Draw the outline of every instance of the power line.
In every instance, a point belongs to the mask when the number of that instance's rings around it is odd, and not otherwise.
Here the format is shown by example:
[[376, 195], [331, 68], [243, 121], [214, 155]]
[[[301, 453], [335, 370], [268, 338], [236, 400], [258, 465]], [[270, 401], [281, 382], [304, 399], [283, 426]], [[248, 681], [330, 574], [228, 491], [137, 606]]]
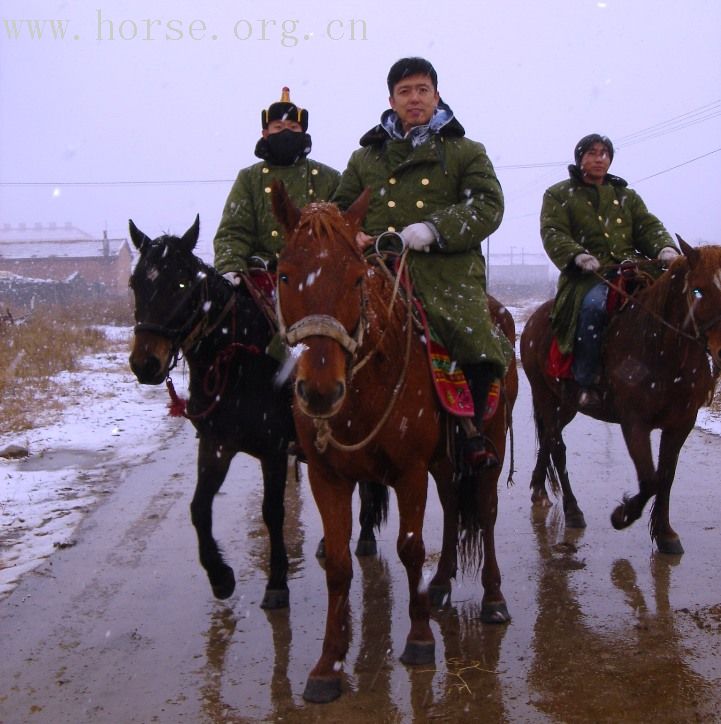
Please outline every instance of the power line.
[[649, 179], [663, 174], [689, 164], [706, 157], [721, 151], [721, 147], [676, 165], [650, 175], [631, 182], [635, 184]]

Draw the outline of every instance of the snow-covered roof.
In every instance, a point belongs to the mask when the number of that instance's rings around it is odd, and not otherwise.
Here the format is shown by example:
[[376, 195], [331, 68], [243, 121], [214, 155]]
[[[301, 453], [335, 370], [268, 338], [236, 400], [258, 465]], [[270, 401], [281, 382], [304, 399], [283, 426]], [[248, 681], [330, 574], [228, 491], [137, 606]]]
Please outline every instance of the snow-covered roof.
[[60, 224], [52, 223], [46, 224], [39, 223], [29, 224], [21, 223], [14, 226], [8, 223], [0, 224], [0, 242], [10, 241], [14, 242], [27, 241], [55, 241], [78, 240], [90, 240], [94, 236], [74, 226], [71, 222]]
[[93, 258], [107, 256], [114, 257], [118, 255], [123, 246], [128, 244], [126, 239], [67, 239], [49, 240], [5, 241], [0, 238], [0, 259], [29, 259], [36, 258], [40, 259], [53, 258]]

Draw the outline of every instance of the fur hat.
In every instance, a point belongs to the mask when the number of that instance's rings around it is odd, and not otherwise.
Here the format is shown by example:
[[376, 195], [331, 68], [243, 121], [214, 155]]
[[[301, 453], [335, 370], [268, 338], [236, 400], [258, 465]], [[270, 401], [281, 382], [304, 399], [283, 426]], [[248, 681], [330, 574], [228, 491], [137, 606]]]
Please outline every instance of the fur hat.
[[268, 108], [263, 110], [261, 116], [262, 128], [266, 129], [271, 121], [278, 120], [289, 120], [298, 122], [301, 126], [304, 133], [308, 128], [308, 111], [298, 107], [290, 101], [289, 88], [283, 87], [280, 101], [271, 104]]
[[607, 137], [596, 133], [592, 133], [582, 138], [576, 145], [574, 153], [575, 163], [579, 167], [583, 156], [594, 143], [601, 143], [607, 148], [611, 162], [613, 161], [614, 153], [614, 148], [611, 140]]

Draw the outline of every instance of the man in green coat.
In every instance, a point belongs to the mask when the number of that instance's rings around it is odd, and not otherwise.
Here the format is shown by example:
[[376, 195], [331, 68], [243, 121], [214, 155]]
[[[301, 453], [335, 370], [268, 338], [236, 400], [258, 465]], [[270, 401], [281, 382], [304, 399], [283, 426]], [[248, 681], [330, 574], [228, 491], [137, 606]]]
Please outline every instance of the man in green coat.
[[261, 113], [262, 135], [255, 148], [255, 155], [264, 160], [240, 171], [225, 204], [220, 224], [214, 239], [215, 266], [232, 284], [240, 283], [240, 274], [246, 272], [249, 265], [273, 269], [283, 242], [282, 230], [273, 213], [270, 195], [273, 180], [282, 181], [295, 204], [301, 207], [311, 202], [328, 200], [336, 189], [340, 175], [335, 169], [308, 158], [311, 147], [311, 139], [308, 133], [308, 111], [298, 107], [290, 101], [288, 88], [284, 86], [280, 101], [272, 104]]
[[580, 388], [578, 403], [582, 409], [593, 409], [601, 403], [594, 385], [599, 381], [602, 336], [607, 320], [606, 306], [608, 287], [598, 274], [626, 260], [658, 259], [667, 265], [679, 253], [667, 231], [659, 220], [648, 211], [640, 196], [621, 178], [607, 173], [614, 155], [613, 143], [605, 136], [590, 133], [579, 141], [574, 152], [575, 164], [568, 167], [570, 179], [549, 187], [544, 194], [540, 222], [544, 247], [551, 260], [561, 270], [552, 315], [552, 326], [561, 353], [574, 355], [572, 370]]
[[501, 225], [504, 207], [502, 190], [483, 145], [465, 137], [465, 131], [438, 93], [436, 70], [423, 58], [402, 58], [391, 67], [387, 80], [391, 108], [382, 113], [381, 122], [360, 139], [361, 148], [353, 152], [333, 200], [342, 208], [348, 208], [366, 186], [372, 194], [363, 232], [359, 233], [358, 242], [363, 248], [385, 231], [396, 231], [409, 251], [408, 266], [416, 293], [422, 301], [431, 326], [466, 376], [473, 396], [477, 434], [466, 440], [465, 459], [474, 468], [497, 465], [499, 461], [483, 435], [483, 416], [490, 384], [505, 373], [514, 352], [509, 342], [492, 324], [485, 291], [485, 263], [481, 250], [481, 242]]

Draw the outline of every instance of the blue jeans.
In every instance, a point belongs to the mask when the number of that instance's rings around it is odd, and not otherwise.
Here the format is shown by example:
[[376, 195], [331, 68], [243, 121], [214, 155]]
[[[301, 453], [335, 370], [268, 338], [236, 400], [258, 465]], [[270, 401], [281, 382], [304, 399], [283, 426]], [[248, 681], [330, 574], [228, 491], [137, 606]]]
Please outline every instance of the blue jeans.
[[601, 340], [607, 321], [607, 315], [606, 306], [608, 291], [607, 285], [601, 282], [591, 288], [584, 297], [577, 321], [574, 348], [574, 356], [572, 368], [575, 379], [581, 387], [587, 387], [597, 382], [601, 364]]

